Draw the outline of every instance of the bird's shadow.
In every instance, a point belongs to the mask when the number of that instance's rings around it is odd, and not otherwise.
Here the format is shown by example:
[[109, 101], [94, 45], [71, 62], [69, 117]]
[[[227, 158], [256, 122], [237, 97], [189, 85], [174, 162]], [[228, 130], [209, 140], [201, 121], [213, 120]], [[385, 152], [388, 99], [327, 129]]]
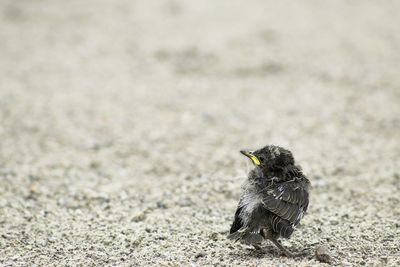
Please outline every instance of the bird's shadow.
[[[267, 245], [260, 248], [261, 249], [256, 249], [252, 247], [245, 247], [244, 250], [236, 250], [235, 252], [231, 252], [230, 254], [237, 257], [256, 258], [257, 258], [261, 259], [266, 257], [275, 258], [287, 257], [286, 255], [273, 245]], [[291, 250], [291, 252], [297, 255], [299, 255], [293, 259], [312, 259], [313, 257], [312, 253], [310, 248], [306, 248], [300, 251], [296, 250]]]

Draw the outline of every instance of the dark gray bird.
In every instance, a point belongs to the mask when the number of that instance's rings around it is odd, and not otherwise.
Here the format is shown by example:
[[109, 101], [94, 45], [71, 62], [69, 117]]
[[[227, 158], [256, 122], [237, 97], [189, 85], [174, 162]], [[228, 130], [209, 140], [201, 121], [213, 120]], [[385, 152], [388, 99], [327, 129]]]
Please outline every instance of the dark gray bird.
[[243, 192], [236, 211], [233, 223], [230, 230], [229, 239], [251, 245], [258, 249], [263, 240], [267, 239], [271, 241], [288, 256], [292, 257], [296, 256], [283, 247], [277, 239], [280, 237], [289, 238], [307, 210], [309, 202], [309, 194], [310, 182], [302, 172], [301, 167], [296, 165], [292, 153], [288, 150], [278, 146], [270, 145], [256, 151], [242, 150], [240, 152], [251, 159], [255, 166], [250, 172], [247, 180], [243, 186]]

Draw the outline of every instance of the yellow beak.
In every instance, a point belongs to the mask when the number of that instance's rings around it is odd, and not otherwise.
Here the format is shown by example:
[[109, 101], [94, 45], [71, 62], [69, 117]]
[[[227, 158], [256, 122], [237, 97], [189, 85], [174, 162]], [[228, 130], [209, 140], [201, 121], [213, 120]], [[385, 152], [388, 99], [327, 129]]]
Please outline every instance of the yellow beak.
[[240, 152], [244, 155], [250, 158], [254, 163], [254, 164], [259, 165], [260, 165], [260, 161], [259, 160], [253, 153], [255, 151], [245, 150], [241, 150]]

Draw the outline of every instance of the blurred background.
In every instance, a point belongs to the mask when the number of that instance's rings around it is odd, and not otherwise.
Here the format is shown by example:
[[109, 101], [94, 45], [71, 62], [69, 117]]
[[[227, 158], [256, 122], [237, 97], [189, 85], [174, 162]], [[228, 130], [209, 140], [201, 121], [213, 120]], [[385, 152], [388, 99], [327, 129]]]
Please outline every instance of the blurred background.
[[[6, 265], [42, 265], [111, 264], [214, 265], [300, 263], [292, 259], [280, 258], [279, 252], [267, 244], [271, 253], [261, 256], [226, 239], [243, 183], [251, 166], [237, 151], [244, 148], [259, 148], [267, 144], [281, 145], [291, 150], [313, 184], [313, 189], [309, 213], [286, 246], [295, 251], [321, 244], [326, 244], [338, 264], [399, 265], [400, 143], [400, 22], [398, 1], [206, 1], [90, 1], [0, 0], [0, 263]], [[300, 261], [306, 264], [317, 264], [311, 253]]]

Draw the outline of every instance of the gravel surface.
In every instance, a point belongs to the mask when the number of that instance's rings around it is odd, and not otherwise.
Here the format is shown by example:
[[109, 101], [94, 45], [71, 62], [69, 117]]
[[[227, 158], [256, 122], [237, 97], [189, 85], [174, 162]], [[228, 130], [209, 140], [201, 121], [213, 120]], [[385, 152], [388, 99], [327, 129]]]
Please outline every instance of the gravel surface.
[[[400, 66], [399, 1], [193, 1], [94, 1], [26, 1], [0, 0], [0, 266], [92, 266], [97, 265], [216, 266], [325, 265], [314, 256], [331, 257], [333, 265], [400, 265]], [[250, 163], [238, 151], [244, 148], [258, 148], [267, 144], [283, 145], [292, 151], [313, 184], [309, 210], [290, 240], [282, 241], [293, 252], [307, 251], [306, 257], [295, 259], [286, 258], [270, 243], [265, 243], [265, 254], [246, 246], [232, 243], [226, 238]]]

